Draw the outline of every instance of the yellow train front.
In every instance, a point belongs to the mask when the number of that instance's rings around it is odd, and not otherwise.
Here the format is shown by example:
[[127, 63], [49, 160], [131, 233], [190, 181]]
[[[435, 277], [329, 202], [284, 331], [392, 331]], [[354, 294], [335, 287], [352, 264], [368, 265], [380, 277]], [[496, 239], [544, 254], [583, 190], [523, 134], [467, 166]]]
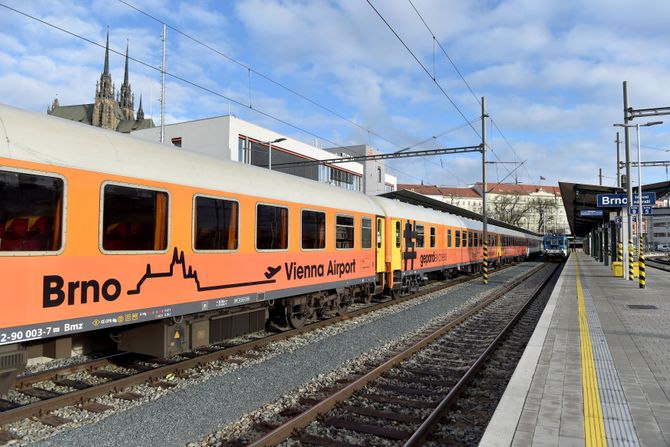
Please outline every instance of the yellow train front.
[[[479, 270], [482, 258], [481, 224], [445, 213], [363, 194], [264, 169], [209, 158], [84, 125], [0, 106], [1, 135], [0, 164], [0, 306], [0, 393], [7, 389], [28, 358], [69, 356], [71, 351], [84, 352], [109, 347], [160, 357], [168, 357], [263, 328], [270, 322], [280, 327], [300, 327], [310, 318], [343, 313], [356, 298], [365, 301], [383, 293], [395, 295], [414, 291], [427, 275]], [[490, 226], [491, 258], [495, 264], [528, 256], [530, 244], [522, 232]]]

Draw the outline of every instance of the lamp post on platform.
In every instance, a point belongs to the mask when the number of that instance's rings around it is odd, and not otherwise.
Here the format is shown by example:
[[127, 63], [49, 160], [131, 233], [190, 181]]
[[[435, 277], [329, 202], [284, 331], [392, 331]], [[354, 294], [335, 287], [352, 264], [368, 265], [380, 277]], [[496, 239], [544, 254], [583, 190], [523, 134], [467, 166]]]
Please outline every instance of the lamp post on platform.
[[286, 140], [286, 138], [282, 137], [283, 138], [278, 138], [274, 140], [265, 142], [262, 144], [266, 144], [269, 146], [268, 159], [268, 166], [269, 170], [272, 170], [272, 144], [281, 142]]
[[[642, 197], [641, 159], [640, 132], [640, 127], [648, 127], [656, 125], [663, 124], [663, 121], [655, 121], [642, 124], [638, 123], [634, 124], [614, 124], [615, 127], [636, 128], [637, 145], [638, 171], [638, 208], [637, 237], [637, 242], [638, 248], [642, 243], [642, 218], [643, 214]], [[631, 184], [631, 179], [627, 179], [627, 183]], [[632, 206], [633, 204], [629, 202], [628, 207]], [[630, 159], [626, 162], [630, 164]]]
[[[643, 289], [646, 287], [646, 276], [644, 259], [643, 238], [642, 228], [643, 212], [642, 189], [641, 164], [640, 127], [649, 127], [655, 125], [662, 124], [662, 121], [655, 121], [642, 124], [614, 124], [614, 126], [620, 127], [624, 127], [627, 132], [630, 127], [636, 127], [638, 159], [638, 202], [637, 234], [638, 256], [638, 265], [639, 287]], [[630, 158], [627, 156], [627, 170], [630, 174]], [[632, 183], [630, 178], [627, 179], [629, 191]], [[629, 192], [629, 200], [628, 207], [632, 205], [631, 195]], [[632, 253], [629, 253], [629, 259], [632, 259]]]

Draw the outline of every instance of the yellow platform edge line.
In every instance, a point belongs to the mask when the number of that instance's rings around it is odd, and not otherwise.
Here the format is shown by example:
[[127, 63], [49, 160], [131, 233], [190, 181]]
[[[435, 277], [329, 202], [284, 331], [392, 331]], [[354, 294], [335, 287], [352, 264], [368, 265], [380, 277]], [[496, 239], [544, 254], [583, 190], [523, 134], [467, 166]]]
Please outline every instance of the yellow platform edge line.
[[580, 331], [581, 362], [582, 368], [582, 386], [584, 405], [584, 420], [585, 442], [585, 446], [607, 446], [605, 435], [604, 423], [592, 347], [584, 300], [584, 295], [580, 277], [579, 264], [579, 260], [576, 258], [576, 284], [578, 303], [578, 315]]

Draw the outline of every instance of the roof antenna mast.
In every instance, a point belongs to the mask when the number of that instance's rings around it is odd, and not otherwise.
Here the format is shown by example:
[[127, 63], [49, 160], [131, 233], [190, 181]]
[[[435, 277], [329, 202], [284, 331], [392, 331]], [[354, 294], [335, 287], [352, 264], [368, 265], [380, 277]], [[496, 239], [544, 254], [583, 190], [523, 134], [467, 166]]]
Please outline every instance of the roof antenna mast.
[[161, 113], [160, 120], [161, 124], [160, 137], [160, 142], [164, 144], [165, 130], [164, 132], [165, 120], [165, 85], [166, 63], [166, 46], [167, 28], [166, 24], [163, 24], [163, 32], [161, 36], [162, 44], [162, 53], [161, 76], [161, 82], [160, 115]]

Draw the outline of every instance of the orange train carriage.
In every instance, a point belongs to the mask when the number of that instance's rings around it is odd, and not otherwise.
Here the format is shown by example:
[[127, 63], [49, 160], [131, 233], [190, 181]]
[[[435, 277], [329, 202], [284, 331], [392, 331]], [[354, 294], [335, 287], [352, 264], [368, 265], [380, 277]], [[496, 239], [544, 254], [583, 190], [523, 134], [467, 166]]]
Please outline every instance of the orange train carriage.
[[[60, 119], [0, 106], [1, 133], [0, 169], [0, 306], [0, 391], [5, 390], [30, 357], [70, 355], [73, 346], [84, 350], [103, 340], [125, 350], [156, 356], [170, 356], [263, 328], [268, 321], [299, 328], [308, 318], [344, 312], [355, 299], [367, 300], [380, 293], [401, 294], [416, 288], [429, 274], [478, 269], [482, 259], [481, 223], [452, 215], [342, 189], [285, 174], [214, 159]], [[536, 241], [522, 232], [490, 226], [491, 258], [499, 263], [528, 256], [534, 249]]]

